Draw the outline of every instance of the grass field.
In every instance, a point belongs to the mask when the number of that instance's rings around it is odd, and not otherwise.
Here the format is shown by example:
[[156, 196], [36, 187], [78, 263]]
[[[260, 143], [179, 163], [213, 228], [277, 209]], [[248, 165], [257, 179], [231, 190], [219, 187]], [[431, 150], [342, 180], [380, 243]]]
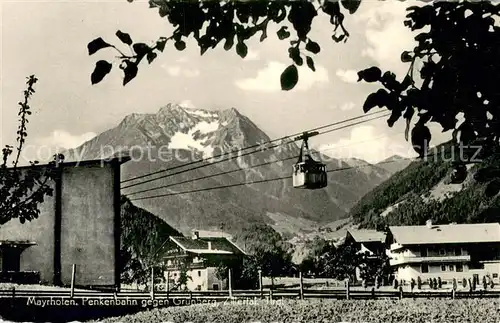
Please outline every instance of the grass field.
[[357, 300], [353, 301], [341, 300], [322, 300], [286, 301], [281, 300], [273, 301], [244, 301], [215, 304], [198, 304], [189, 306], [155, 309], [135, 314], [103, 320], [99, 322], [131, 322], [138, 323], [163, 322], [184, 323], [188, 322], [197, 323], [217, 322], [224, 323], [248, 323], [252, 322], [269, 323], [302, 323], [329, 322], [334, 323], [343, 322], [362, 323], [360, 322], [387, 323], [391, 322], [406, 323], [460, 323], [464, 322], [491, 323], [498, 323], [500, 304], [499, 300], [471, 299], [450, 300], [407, 299], [403, 300]]

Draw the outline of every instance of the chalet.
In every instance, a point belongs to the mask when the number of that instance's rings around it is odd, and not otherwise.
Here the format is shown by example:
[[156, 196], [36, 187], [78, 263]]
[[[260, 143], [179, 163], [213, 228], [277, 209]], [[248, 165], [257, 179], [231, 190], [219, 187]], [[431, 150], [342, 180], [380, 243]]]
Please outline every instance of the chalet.
[[[385, 247], [386, 233], [374, 230], [355, 230], [351, 229], [347, 231], [346, 236], [344, 242], [346, 244], [352, 244], [358, 251], [358, 253], [366, 253], [371, 256], [376, 257], [380, 255], [385, 253]], [[359, 281], [361, 280], [361, 272], [360, 268], [356, 268], [356, 280]]]
[[188, 277], [185, 287], [190, 290], [223, 290], [228, 288], [228, 284], [227, 280], [221, 280], [217, 278], [217, 267], [221, 264], [229, 264], [235, 261], [239, 261], [246, 255], [245, 252], [225, 236], [216, 236], [212, 235], [208, 237], [200, 236], [199, 231], [194, 231], [191, 237], [170, 237], [170, 243], [164, 257], [166, 264], [165, 278], [168, 280], [170, 288], [178, 284], [182, 269], [185, 270]]
[[384, 232], [373, 230], [348, 230], [346, 235], [345, 242], [347, 244], [352, 243], [358, 250], [358, 252], [366, 252], [372, 255], [377, 255], [385, 253], [385, 247], [386, 233]]
[[[16, 218], [11, 220], [0, 226], [0, 280], [7, 281], [39, 283], [61, 285], [70, 285], [73, 265], [76, 265], [75, 286], [118, 287], [120, 280], [119, 252], [120, 245], [120, 165], [131, 159], [127, 157], [118, 157], [106, 160], [91, 160], [75, 162], [62, 162], [58, 164], [58, 174], [54, 180], [49, 182], [53, 189], [53, 196], [46, 196], [44, 202], [39, 205], [40, 214], [37, 218], [23, 224]], [[18, 168], [21, 173], [34, 170], [42, 171], [55, 166], [46, 164]]]
[[387, 254], [390, 259], [390, 264], [394, 269], [396, 279], [407, 281], [413, 279], [417, 280], [419, 276], [424, 281], [430, 278], [439, 278], [450, 281], [454, 278], [458, 280], [465, 278], [477, 279], [481, 276], [488, 276], [497, 281], [500, 270], [500, 223], [463, 224], [433, 225], [431, 221], [427, 221], [427, 225], [417, 226], [390, 226], [387, 238]]

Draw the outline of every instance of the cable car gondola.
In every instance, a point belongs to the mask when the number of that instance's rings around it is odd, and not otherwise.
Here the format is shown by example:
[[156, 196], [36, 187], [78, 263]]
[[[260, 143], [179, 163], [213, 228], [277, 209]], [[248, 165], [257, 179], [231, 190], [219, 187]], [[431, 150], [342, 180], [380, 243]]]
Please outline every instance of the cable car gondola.
[[316, 131], [312, 133], [306, 133], [295, 139], [302, 139], [303, 141], [301, 146], [300, 153], [297, 163], [293, 167], [293, 187], [303, 189], [320, 189], [327, 186], [327, 176], [325, 164], [314, 160], [310, 154], [308, 144], [308, 138], [318, 134]]

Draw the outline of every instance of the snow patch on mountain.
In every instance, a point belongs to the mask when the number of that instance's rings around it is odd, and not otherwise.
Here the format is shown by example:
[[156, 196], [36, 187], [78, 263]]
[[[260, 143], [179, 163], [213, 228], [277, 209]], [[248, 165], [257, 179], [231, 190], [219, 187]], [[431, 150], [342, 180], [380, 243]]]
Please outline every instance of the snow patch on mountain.
[[197, 116], [204, 118], [217, 118], [218, 116], [217, 112], [213, 111], [209, 111], [198, 109], [194, 109], [183, 107], [184, 111], [188, 113], [189, 114]]
[[[205, 158], [212, 157], [214, 149], [209, 143], [208, 145], [206, 139], [209, 134], [214, 132], [220, 127], [220, 123], [217, 121], [213, 122], [201, 121], [186, 133], [179, 131], [175, 133], [172, 137], [169, 145], [169, 149], [183, 149], [187, 150], [194, 149], [202, 152]], [[206, 138], [204, 140], [199, 138]]]

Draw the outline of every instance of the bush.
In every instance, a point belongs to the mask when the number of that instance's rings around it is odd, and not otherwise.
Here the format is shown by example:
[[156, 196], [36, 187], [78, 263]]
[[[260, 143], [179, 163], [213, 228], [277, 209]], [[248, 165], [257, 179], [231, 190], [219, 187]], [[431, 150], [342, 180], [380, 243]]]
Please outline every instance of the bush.
[[294, 301], [288, 300], [272, 303], [265, 301], [257, 301], [255, 306], [250, 306], [244, 302], [230, 302], [222, 306], [217, 306], [213, 304], [197, 304], [190, 306], [185, 306], [157, 308], [129, 315], [104, 319], [100, 322], [131, 322], [140, 323], [163, 322], [209, 322], [230, 323], [253, 322], [379, 322], [421, 323], [430, 322], [460, 322], [465, 321], [487, 323], [497, 323], [498, 303], [487, 299], [406, 299], [396, 302], [392, 300], [326, 300], [316, 300]]

